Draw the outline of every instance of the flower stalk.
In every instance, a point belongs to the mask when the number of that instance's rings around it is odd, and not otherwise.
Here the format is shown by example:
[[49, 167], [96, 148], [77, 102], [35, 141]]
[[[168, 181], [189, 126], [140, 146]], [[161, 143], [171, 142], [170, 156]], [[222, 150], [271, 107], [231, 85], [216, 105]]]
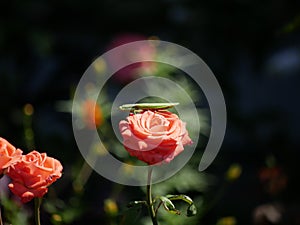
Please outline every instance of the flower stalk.
[[158, 225], [157, 219], [156, 217], [156, 213], [154, 209], [152, 198], [152, 188], [151, 181], [153, 168], [151, 167], [149, 167], [148, 171], [147, 188], [147, 203], [149, 212], [153, 225]]
[[35, 219], [35, 224], [37, 225], [41, 225], [40, 220], [40, 208], [42, 200], [42, 198], [35, 197], [37, 198], [34, 199], [35, 211], [34, 209]]
[[2, 217], [1, 210], [1, 206], [0, 208], [0, 225], [3, 225]]

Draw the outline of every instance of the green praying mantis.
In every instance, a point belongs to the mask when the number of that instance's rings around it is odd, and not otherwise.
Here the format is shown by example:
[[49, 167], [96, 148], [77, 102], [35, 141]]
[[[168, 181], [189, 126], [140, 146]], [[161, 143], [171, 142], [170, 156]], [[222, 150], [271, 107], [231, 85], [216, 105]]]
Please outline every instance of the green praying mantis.
[[133, 113], [138, 112], [146, 110], [163, 110], [174, 107], [175, 106], [180, 104], [178, 103], [136, 103], [134, 104], [125, 104], [119, 107], [121, 110], [126, 111], [135, 112]]

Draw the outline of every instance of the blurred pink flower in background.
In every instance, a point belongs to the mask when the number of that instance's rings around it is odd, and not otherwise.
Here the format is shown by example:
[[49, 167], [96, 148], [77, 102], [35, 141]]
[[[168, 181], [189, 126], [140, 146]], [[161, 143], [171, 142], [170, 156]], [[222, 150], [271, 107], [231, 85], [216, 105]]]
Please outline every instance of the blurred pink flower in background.
[[[154, 74], [156, 70], [156, 62], [137, 62], [121, 69], [113, 75], [113, 79], [117, 82], [122, 84], [126, 84], [143, 75], [148, 74]], [[133, 53], [135, 58], [139, 59], [148, 58], [154, 59], [156, 54], [156, 47], [147, 42], [143, 43], [139, 49], [132, 49], [132, 52], [120, 51], [118, 55], [112, 58], [107, 59], [110, 61], [108, 63], [113, 69], [124, 63], [129, 57], [133, 57]], [[108, 46], [108, 50], [110, 50], [121, 45], [132, 42], [146, 40], [150, 40], [146, 36], [138, 34], [125, 33], [115, 37]]]

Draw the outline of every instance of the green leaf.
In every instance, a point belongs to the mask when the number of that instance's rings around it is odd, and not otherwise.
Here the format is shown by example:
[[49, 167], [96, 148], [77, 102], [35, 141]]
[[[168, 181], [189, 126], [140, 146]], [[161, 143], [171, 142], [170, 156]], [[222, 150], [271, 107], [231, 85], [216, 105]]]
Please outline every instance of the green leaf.
[[166, 197], [171, 200], [181, 200], [186, 202], [190, 205], [193, 204], [193, 200], [188, 196], [184, 195], [167, 195]]
[[196, 205], [195, 207], [193, 200], [188, 196], [184, 195], [167, 195], [166, 197], [170, 200], [181, 200], [189, 204], [189, 207], [187, 209], [187, 216], [190, 217], [196, 215], [197, 211]]
[[167, 197], [161, 196], [159, 198], [161, 201], [163, 205], [165, 210], [173, 214], [175, 214], [180, 215], [180, 211], [176, 209], [174, 205], [171, 200], [170, 201]]
[[141, 110], [145, 110], [158, 109], [156, 110], [162, 109], [166, 109], [171, 108], [177, 105], [179, 105], [179, 103], [137, 103], [135, 104], [125, 104], [119, 107], [122, 110], [126, 111]]

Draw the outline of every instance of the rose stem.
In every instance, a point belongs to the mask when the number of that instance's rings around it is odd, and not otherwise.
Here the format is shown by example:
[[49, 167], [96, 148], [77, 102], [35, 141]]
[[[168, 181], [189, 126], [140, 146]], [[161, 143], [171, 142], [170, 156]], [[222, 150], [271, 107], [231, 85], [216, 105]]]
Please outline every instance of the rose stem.
[[34, 199], [35, 207], [35, 221], [36, 225], [41, 225], [40, 220], [40, 205], [41, 207], [42, 198], [36, 198]]
[[0, 208], [0, 225], [3, 225], [2, 217], [1, 210], [1, 206]]
[[158, 225], [158, 222], [157, 221], [155, 212], [152, 200], [151, 187], [151, 181], [152, 171], [152, 167], [150, 167], [148, 168], [148, 172], [147, 189], [147, 201], [149, 212], [153, 225]]

